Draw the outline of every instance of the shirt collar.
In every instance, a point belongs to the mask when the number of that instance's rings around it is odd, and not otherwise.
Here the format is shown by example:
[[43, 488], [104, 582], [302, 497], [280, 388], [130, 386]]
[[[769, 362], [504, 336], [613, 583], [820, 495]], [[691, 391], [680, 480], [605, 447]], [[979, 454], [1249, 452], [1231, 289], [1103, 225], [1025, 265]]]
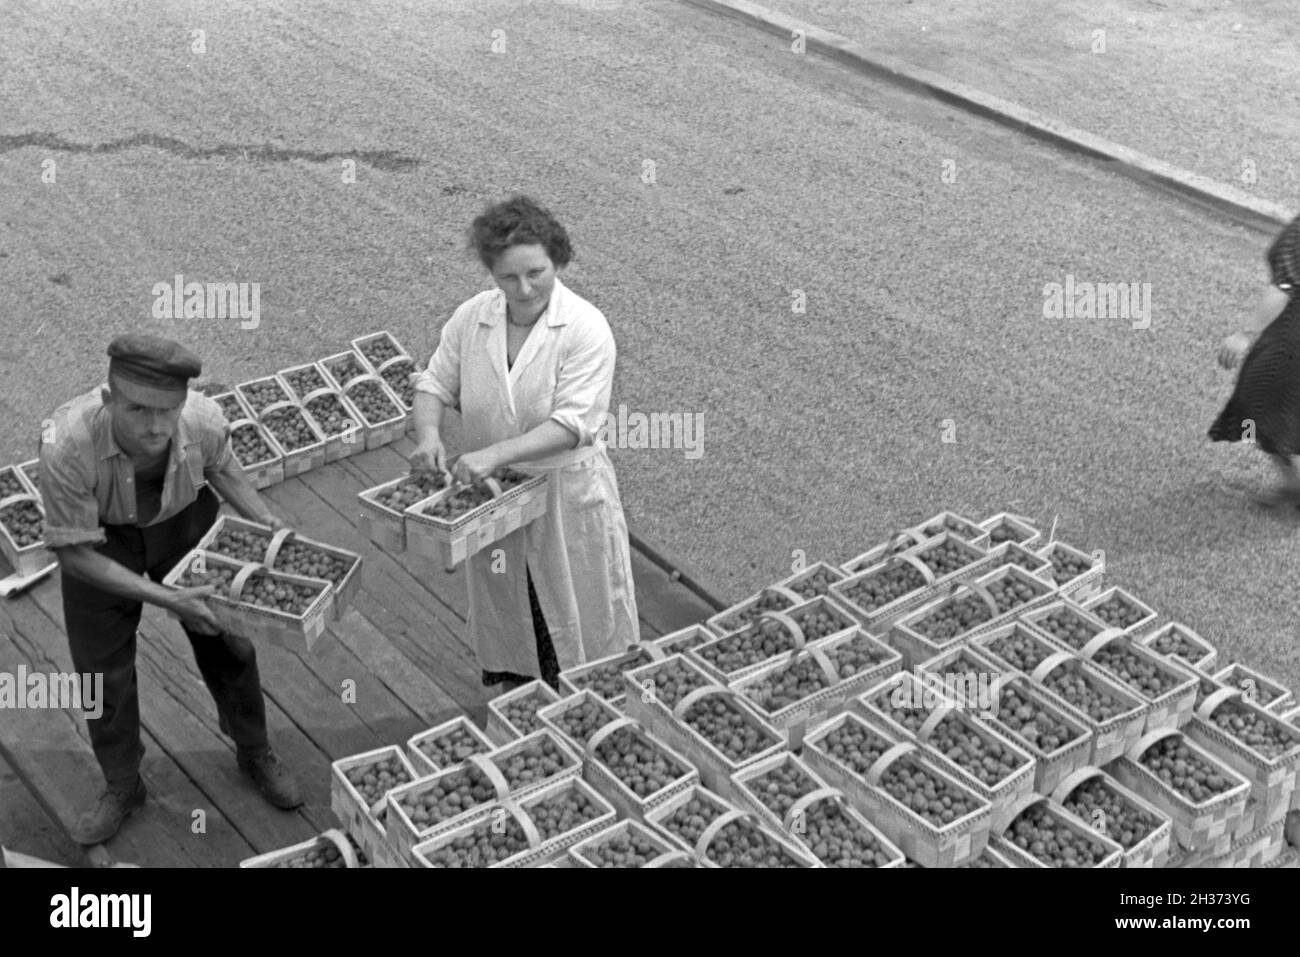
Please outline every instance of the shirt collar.
[[[547, 326], [557, 326], [566, 324], [566, 311], [563, 307], [563, 300], [567, 295], [567, 289], [557, 275], [553, 290], [544, 313], [538, 320], [545, 319]], [[481, 323], [494, 327], [506, 321], [507, 313], [507, 301], [504, 293], [498, 288], [495, 293], [491, 308], [488, 313], [480, 318]]]
[[[97, 457], [101, 459], [128, 455], [117, 442], [113, 433], [111, 413], [102, 402], [94, 414], [93, 431], [94, 441]], [[170, 444], [169, 461], [178, 462], [185, 460], [185, 447], [199, 442], [199, 438], [191, 433], [187, 425], [184, 410], [178, 418], [176, 429]]]

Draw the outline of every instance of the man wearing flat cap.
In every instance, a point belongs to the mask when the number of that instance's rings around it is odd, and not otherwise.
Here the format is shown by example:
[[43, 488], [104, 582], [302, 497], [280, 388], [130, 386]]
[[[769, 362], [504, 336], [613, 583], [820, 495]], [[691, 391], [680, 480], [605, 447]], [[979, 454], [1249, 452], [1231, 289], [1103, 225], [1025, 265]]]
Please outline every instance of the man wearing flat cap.
[[45, 538], [60, 562], [65, 620], [73, 662], [78, 672], [104, 674], [103, 715], [87, 721], [92, 746], [107, 783], [106, 791], [76, 825], [74, 838], [86, 846], [106, 842], [147, 795], [139, 772], [142, 754], [135, 660], [137, 631], [144, 602], [162, 607], [180, 618], [201, 674], [216, 703], [221, 727], [235, 741], [239, 766], [274, 806], [289, 809], [302, 804], [296, 781], [269, 748], [263, 699], [254, 647], [245, 637], [222, 633], [205, 600], [212, 587], [172, 590], [159, 582], [214, 524], [220, 506], [214, 488], [242, 517], [278, 528], [282, 525], [244, 475], [230, 445], [228, 423], [213, 399], [188, 389], [188, 382], [201, 373], [201, 360], [175, 342], [142, 333], [116, 337], [109, 346], [108, 384], [61, 405], [45, 427], [40, 454], [40, 482], [45, 511]]

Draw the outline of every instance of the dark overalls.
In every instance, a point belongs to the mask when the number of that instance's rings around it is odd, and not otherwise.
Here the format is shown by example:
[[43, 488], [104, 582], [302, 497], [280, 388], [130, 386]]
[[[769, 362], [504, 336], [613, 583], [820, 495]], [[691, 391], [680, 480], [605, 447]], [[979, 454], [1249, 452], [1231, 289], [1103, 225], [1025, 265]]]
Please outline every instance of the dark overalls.
[[[144, 751], [141, 738], [136, 663], [136, 636], [143, 604], [101, 591], [64, 573], [62, 577], [63, 608], [73, 662], [77, 673], [103, 673], [103, 713], [99, 719], [86, 718], [92, 746], [110, 788], [127, 789], [134, 786]], [[249, 639], [229, 634], [203, 635], [186, 628], [198, 668], [217, 705], [224, 726], [241, 752], [255, 758], [265, 752], [268, 743], [264, 706], [255, 651]], [[94, 549], [135, 573], [160, 581], [212, 526], [219, 511], [218, 497], [205, 485], [194, 502], [170, 519], [153, 526], [104, 525], [107, 541]]]

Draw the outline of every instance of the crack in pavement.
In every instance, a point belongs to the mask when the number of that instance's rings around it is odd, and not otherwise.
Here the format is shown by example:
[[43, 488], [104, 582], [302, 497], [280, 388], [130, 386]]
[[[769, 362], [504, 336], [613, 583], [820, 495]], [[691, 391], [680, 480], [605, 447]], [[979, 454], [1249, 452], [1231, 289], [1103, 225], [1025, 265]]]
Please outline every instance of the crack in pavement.
[[265, 145], [249, 145], [227, 144], [199, 150], [179, 139], [147, 133], [140, 133], [123, 139], [93, 144], [71, 142], [58, 134], [47, 132], [32, 132], [14, 135], [0, 135], [0, 154], [27, 147], [35, 147], [74, 153], [93, 154], [114, 153], [142, 147], [152, 147], [185, 159], [206, 159], [214, 157], [230, 157], [261, 162], [286, 162], [292, 160], [305, 160], [309, 162], [325, 162], [341, 159], [354, 159], [379, 171], [407, 173], [422, 164], [422, 160], [393, 151], [361, 151], [331, 152], [296, 149], [283, 149]]

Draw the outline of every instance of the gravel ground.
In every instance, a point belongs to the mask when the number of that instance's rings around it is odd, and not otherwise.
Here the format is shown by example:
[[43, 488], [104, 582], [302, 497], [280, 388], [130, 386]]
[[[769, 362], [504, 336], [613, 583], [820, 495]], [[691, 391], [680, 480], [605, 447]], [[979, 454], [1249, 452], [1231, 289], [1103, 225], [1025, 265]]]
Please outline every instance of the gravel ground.
[[1040, 0], [1028, 5], [998, 0], [926, 0], [864, 4], [857, 0], [759, 0], [761, 5], [854, 40], [869, 51], [887, 53], [1197, 173], [1227, 182], [1293, 209], [1300, 206], [1300, 168], [1295, 161], [1295, 145], [1300, 139], [1300, 21], [1291, 0]]
[[[798, 552], [839, 562], [945, 506], [978, 518], [1008, 508], [1036, 518], [1072, 544], [1106, 550], [1111, 579], [1220, 644], [1223, 651], [1300, 686], [1294, 651], [1295, 594], [1284, 585], [1300, 561], [1299, 516], [1274, 517], [1249, 508], [1243, 496], [1270, 478], [1261, 454], [1207, 443], [1204, 434], [1232, 385], [1212, 359], [1217, 345], [1263, 288], [1267, 239], [959, 112], [863, 80], [839, 65], [793, 55], [772, 37], [674, 2], [456, 3], [392, 0], [364, 9], [336, 0], [326, 3], [84, 5], [76, 11], [14, 2], [0, 44], [0, 97], [11, 106], [0, 129], [0, 263], [9, 293], [0, 356], [7, 460], [31, 457], [40, 419], [57, 402], [103, 377], [105, 343], [115, 332], [144, 327], [188, 341], [205, 358], [210, 378], [231, 384], [332, 352], [360, 333], [386, 327], [423, 359], [454, 306], [491, 282], [463, 251], [464, 228], [483, 204], [517, 188], [539, 196], [569, 225], [579, 254], [567, 280], [607, 312], [621, 350], [613, 407], [703, 416], [703, 451], [621, 448], [614, 452], [631, 527], [732, 601], [787, 573]], [[260, 282], [261, 322], [150, 319], [152, 285], [180, 273], [191, 280]], [[1151, 282], [1151, 328], [1134, 330], [1127, 320], [1044, 320], [1043, 287], [1070, 274], [1082, 282]], [[355, 184], [342, 182], [342, 160], [357, 156]], [[190, 51], [194, 28], [207, 29], [205, 54]], [[40, 181], [45, 159], [56, 161], [56, 183]]]

